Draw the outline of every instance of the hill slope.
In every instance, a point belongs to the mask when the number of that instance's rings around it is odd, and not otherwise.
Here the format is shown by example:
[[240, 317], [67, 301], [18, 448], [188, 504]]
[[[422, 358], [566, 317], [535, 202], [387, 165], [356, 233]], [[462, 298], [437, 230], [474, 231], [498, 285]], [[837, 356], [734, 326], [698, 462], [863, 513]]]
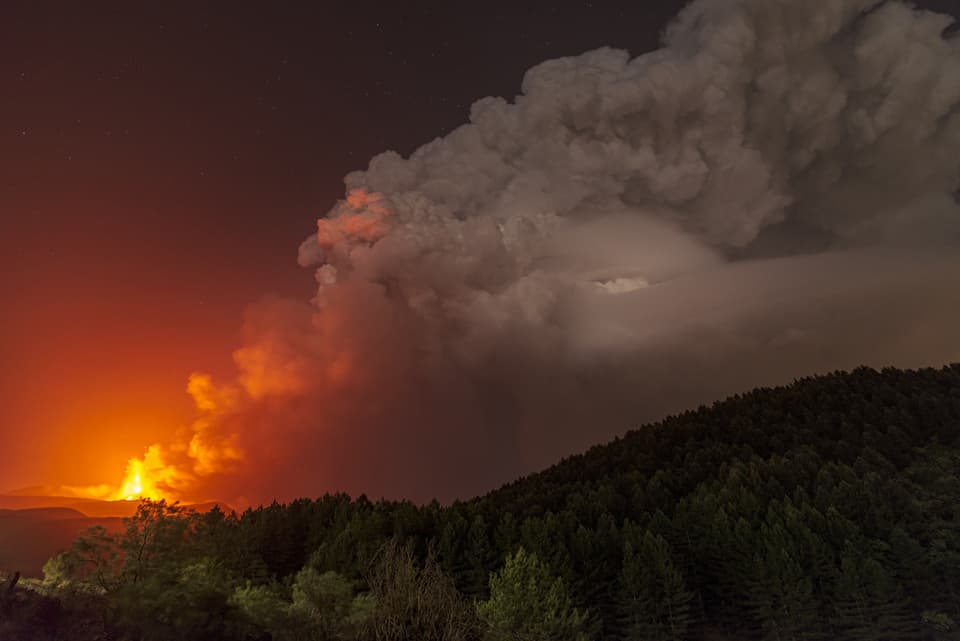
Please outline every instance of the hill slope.
[[[912, 371], [889, 368], [879, 372], [869, 368], [800, 380], [789, 386], [758, 389], [628, 432], [625, 436], [566, 459], [543, 472], [517, 480], [483, 497], [480, 502], [497, 504], [498, 508], [526, 512], [529, 496], [548, 501], [532, 509], [563, 507], [566, 493], [576, 488], [619, 480], [651, 479], [658, 471], [685, 478], [676, 489], [683, 493], [709, 477], [716, 477], [722, 464], [738, 460], [781, 456], [797, 448], [811, 449], [821, 459], [852, 465], [864, 454], [884, 456], [897, 467], [904, 467], [914, 455], [913, 449], [937, 442], [951, 446], [960, 435], [960, 363], [937, 370]], [[540, 492], [539, 487], [550, 487], [550, 492]]]
[[[358, 558], [388, 536], [410, 538], [423, 550], [433, 539], [443, 564], [465, 595], [481, 598], [487, 593], [487, 577], [519, 545], [535, 553], [570, 584], [579, 603], [592, 610], [601, 638], [623, 638], [642, 610], [666, 607], [665, 584], [682, 603], [687, 636], [719, 630], [749, 638], [769, 629], [811, 629], [845, 639], [838, 630], [888, 625], [904, 638], [922, 638], [923, 618], [944, 616], [960, 621], [960, 365], [937, 370], [907, 371], [865, 369], [802, 380], [787, 387], [757, 390], [643, 428], [476, 499], [445, 508], [332, 497], [264, 508], [244, 514], [235, 527], [272, 574], [290, 575], [311, 557], [318, 566], [359, 577]], [[299, 534], [257, 536], [254, 532], [285, 532], [290, 527]], [[630, 575], [636, 567], [659, 568]]]
[[[363, 589], [369, 576], [369, 561], [392, 537], [409, 544], [422, 560], [432, 547], [442, 568], [469, 599], [486, 599], [490, 575], [521, 547], [536, 556], [569, 590], [575, 605], [588, 609], [591, 639], [823, 639], [857, 641], [862, 639], [935, 640], [959, 638], [960, 606], [960, 365], [936, 371], [864, 370], [803, 380], [787, 387], [755, 391], [648, 426], [474, 500], [445, 507], [333, 495], [268, 506], [229, 516], [218, 510], [190, 518], [189, 538], [156, 558], [169, 582], [162, 593], [179, 594], [193, 586], [176, 577], [193, 576], [199, 567], [216, 567], [218, 574], [203, 585], [223, 603], [252, 586], [286, 584], [302, 569], [339, 573]], [[212, 623], [201, 608], [192, 615], [208, 629], [228, 630], [237, 613], [225, 606]], [[127, 615], [138, 624], [167, 616], [138, 610]], [[156, 594], [117, 603], [162, 603]], [[184, 629], [162, 629], [169, 638], [191, 638]], [[175, 598], [177, 617], [186, 617], [190, 606]]]

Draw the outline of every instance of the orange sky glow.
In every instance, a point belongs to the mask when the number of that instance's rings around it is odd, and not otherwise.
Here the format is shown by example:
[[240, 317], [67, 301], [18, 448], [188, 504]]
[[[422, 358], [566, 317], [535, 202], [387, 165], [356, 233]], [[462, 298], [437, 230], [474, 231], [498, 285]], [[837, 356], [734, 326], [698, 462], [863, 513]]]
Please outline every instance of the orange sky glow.
[[[912, 198], [939, 184], [933, 222], [957, 199], [955, 149], [875, 160], [865, 145], [837, 143], [836, 159], [824, 150], [837, 134], [827, 125], [800, 154], [776, 137], [766, 158], [743, 131], [714, 116], [721, 93], [707, 75], [703, 102], [688, 88], [659, 104], [661, 89], [636, 91], [680, 119], [624, 116], [616, 110], [634, 101], [629, 57], [658, 48], [666, 24], [685, 0], [632, 4], [624, 17], [556, 5], [552, 21], [525, 3], [462, 23], [454, 3], [439, 3], [415, 20], [402, 2], [385, 7], [374, 30], [363, 4], [279, 3], [269, 9], [234, 7], [227, 21], [211, 5], [111, 2], [109, 11], [93, 11], [85, 4], [0, 3], [0, 81], [13, 99], [0, 101], [0, 217], [4, 223], [0, 285], [0, 491], [127, 500], [143, 497], [243, 505], [337, 492], [419, 500], [469, 498], [652, 420], [749, 388], [859, 364], [925, 366], [956, 358], [955, 254], [902, 258], [846, 254], [805, 262], [795, 255], [864, 227], [887, 192], [868, 189], [874, 173]], [[854, 151], [865, 156], [846, 191], [839, 168]], [[759, 109], [756, 136], [780, 129], [779, 114]], [[866, 205], [834, 220], [830, 207], [861, 194]], [[683, 145], [655, 162], [646, 141], [661, 139]], [[649, 281], [648, 298], [598, 298]], [[920, 132], [954, 121], [916, 109]], [[534, 64], [599, 48], [578, 63]], [[783, 117], [821, 126], [806, 106]], [[598, 99], [561, 78], [575, 70]], [[717, 162], [697, 150], [700, 139], [715, 141]], [[637, 214], [637, 227], [619, 225], [620, 207]], [[832, 90], [819, 76], [810, 76], [809, 93]], [[751, 268], [749, 259], [770, 257], [775, 268]], [[919, 5], [952, 8], [951, 0], [922, 0]], [[721, 77], [755, 82], [740, 70]], [[796, 157], [823, 168], [798, 170]], [[856, 85], [866, 102], [887, 105]], [[901, 173], [904, 157], [919, 167]], [[821, 177], [841, 187], [820, 190]], [[553, 141], [571, 142], [560, 154]]]

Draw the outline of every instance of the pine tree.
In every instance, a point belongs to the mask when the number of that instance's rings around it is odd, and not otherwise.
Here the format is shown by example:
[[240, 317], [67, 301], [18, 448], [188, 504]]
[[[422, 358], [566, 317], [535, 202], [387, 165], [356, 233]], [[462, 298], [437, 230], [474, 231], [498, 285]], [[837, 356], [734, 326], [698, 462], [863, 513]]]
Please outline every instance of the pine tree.
[[757, 550], [752, 563], [752, 575], [749, 591], [749, 605], [755, 620], [762, 626], [764, 641], [797, 641], [820, 638], [824, 622], [818, 620], [816, 603], [813, 596], [813, 581], [803, 564], [803, 551], [773, 508], [767, 516], [768, 522], [763, 524]]
[[586, 641], [588, 629], [588, 613], [574, 607], [567, 585], [561, 578], [553, 576], [545, 564], [534, 555], [521, 548], [513, 555], [508, 557], [503, 568], [490, 576], [490, 599], [477, 604], [477, 613], [488, 629], [489, 637], [495, 641]]
[[733, 522], [722, 508], [712, 522], [708, 533], [702, 562], [705, 575], [703, 591], [706, 614], [727, 633], [736, 634], [744, 631], [745, 623], [749, 621], [745, 604], [750, 583], [750, 570], [752, 562], [752, 553], [755, 547], [755, 534], [750, 524], [742, 517]]
[[843, 641], [908, 641], [922, 638], [920, 618], [910, 607], [902, 590], [896, 581], [873, 555], [869, 545], [862, 542], [848, 544], [841, 557], [841, 570], [836, 580], [834, 608], [839, 638]]
[[685, 637], [693, 619], [691, 609], [693, 596], [686, 588], [683, 577], [671, 558], [668, 544], [661, 536], [645, 531], [642, 535], [625, 543], [623, 566], [619, 580], [619, 591], [618, 598], [623, 639], [640, 641], [675, 641]]
[[470, 598], [481, 598], [485, 596], [487, 591], [489, 574], [495, 562], [495, 551], [491, 543], [487, 525], [482, 515], [477, 515], [473, 520], [467, 533], [467, 538], [464, 550], [464, 554], [466, 569], [466, 580], [462, 583], [461, 591]]
[[438, 555], [443, 571], [453, 578], [459, 588], [463, 591], [470, 578], [468, 574], [468, 567], [464, 557], [464, 543], [469, 526], [467, 522], [458, 511], [451, 510], [448, 515], [439, 540]]

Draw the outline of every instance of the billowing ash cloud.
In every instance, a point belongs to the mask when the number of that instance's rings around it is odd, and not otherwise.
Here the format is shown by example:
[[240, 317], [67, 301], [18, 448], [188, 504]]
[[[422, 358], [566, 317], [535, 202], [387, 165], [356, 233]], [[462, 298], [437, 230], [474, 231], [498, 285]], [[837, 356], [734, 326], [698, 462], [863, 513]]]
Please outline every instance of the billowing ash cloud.
[[517, 99], [484, 98], [473, 105], [468, 124], [419, 148], [409, 159], [388, 151], [346, 178], [346, 192], [300, 249], [300, 264], [315, 267], [319, 291], [311, 304], [271, 300], [250, 309], [236, 384], [219, 387], [200, 377], [191, 385], [206, 414], [178, 452], [168, 454], [190, 465], [191, 492], [257, 500], [339, 490], [420, 499], [468, 496], [657, 417], [759, 384], [783, 383], [799, 375], [861, 364], [919, 366], [959, 359], [960, 210], [953, 196], [960, 185], [960, 39], [943, 35], [951, 19], [894, 2], [863, 0], [698, 0], [677, 17], [659, 51], [631, 59], [625, 51], [602, 49], [541, 64], [527, 72]]

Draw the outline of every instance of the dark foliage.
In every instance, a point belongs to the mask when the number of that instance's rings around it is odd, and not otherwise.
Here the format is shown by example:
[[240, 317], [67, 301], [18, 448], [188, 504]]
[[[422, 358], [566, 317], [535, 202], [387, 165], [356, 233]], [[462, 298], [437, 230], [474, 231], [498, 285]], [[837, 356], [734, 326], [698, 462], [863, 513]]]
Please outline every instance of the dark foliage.
[[[181, 528], [134, 521], [133, 534], [154, 526], [159, 554], [148, 553], [133, 564], [129, 557], [104, 557], [103, 564], [86, 569], [86, 575], [103, 581], [120, 631], [132, 638], [281, 638], [275, 625], [254, 620], [259, 616], [275, 618], [293, 599], [291, 587], [303, 567], [335, 577], [356, 589], [344, 599], [370, 596], [369, 565], [389, 545], [402, 545], [443, 584], [447, 576], [467, 599], [489, 599], [489, 576], [522, 548], [568, 589], [571, 606], [590, 614], [584, 628], [596, 639], [729, 639], [932, 640], [960, 639], [960, 365], [937, 370], [863, 370], [802, 380], [788, 387], [759, 390], [646, 427], [479, 498], [444, 508], [333, 495], [267, 506], [237, 514], [172, 515], [190, 521]], [[150, 611], [137, 609], [146, 589], [187, 594], [173, 605], [158, 596]], [[154, 634], [145, 618], [166, 617]], [[202, 607], [206, 616], [190, 618], [182, 610]], [[257, 599], [256, 607], [243, 605], [240, 594]], [[356, 623], [353, 635], [373, 629]]]

